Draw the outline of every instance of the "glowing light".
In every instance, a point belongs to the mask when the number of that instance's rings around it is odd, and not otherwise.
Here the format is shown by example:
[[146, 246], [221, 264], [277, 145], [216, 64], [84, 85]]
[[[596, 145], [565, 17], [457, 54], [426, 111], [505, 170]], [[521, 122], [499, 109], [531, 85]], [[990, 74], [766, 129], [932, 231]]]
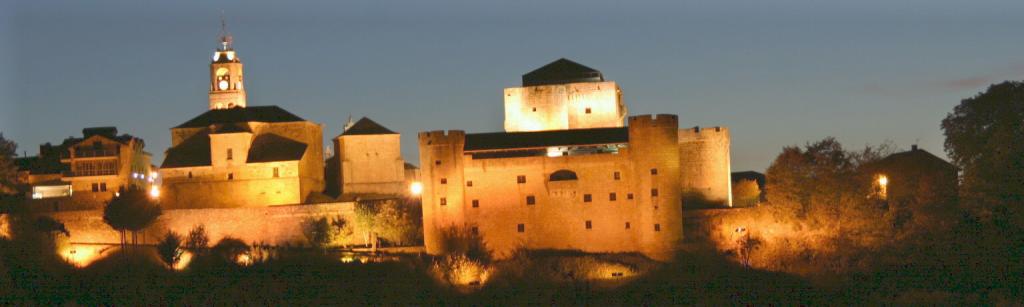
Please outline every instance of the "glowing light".
[[158, 173], [156, 172], [152, 172], [151, 171], [150, 176], [152, 179], [156, 179], [158, 177]]
[[42, 199], [43, 197], [42, 193], [36, 192], [37, 193], [33, 193], [32, 196], [33, 199]]
[[410, 192], [414, 195], [418, 196], [418, 195], [422, 194], [423, 190], [423, 186], [421, 182], [413, 182], [410, 186]]
[[179, 260], [173, 267], [174, 270], [178, 270], [179, 271], [185, 269], [191, 261], [193, 257], [193, 254], [187, 251], [184, 251], [181, 255]]
[[884, 186], [886, 186], [888, 183], [889, 182], [887, 176], [883, 175], [880, 175], [878, 181], [879, 185]]
[[161, 193], [159, 187], [157, 186], [151, 186], [149, 193], [149, 196], [152, 198], [159, 198]]
[[252, 264], [252, 259], [249, 254], [245, 253], [244, 253], [237, 256], [236, 261], [239, 265], [247, 266]]
[[547, 156], [550, 157], [558, 157], [563, 156], [563, 151], [558, 147], [548, 147], [547, 150]]

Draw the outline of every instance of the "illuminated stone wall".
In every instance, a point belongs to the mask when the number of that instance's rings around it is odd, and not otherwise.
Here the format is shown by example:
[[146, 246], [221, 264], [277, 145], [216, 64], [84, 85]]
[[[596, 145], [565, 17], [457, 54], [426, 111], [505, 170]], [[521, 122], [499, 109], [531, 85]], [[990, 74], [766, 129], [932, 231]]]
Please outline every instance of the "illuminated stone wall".
[[[732, 206], [731, 183], [730, 148], [730, 135], [727, 127], [711, 127], [709, 128], [691, 128], [679, 130], [679, 148], [681, 163], [681, 177], [680, 182], [683, 193], [695, 193], [700, 195], [706, 200], [728, 206]], [[684, 196], [684, 207], [686, 201]]]
[[[203, 224], [208, 233], [212, 245], [225, 236], [232, 236], [250, 244], [257, 242], [275, 245], [307, 243], [301, 231], [301, 222], [307, 218], [332, 217], [343, 216], [352, 220], [354, 203], [345, 202], [310, 205], [277, 206], [267, 207], [187, 209], [165, 210], [155, 223], [144, 231], [140, 241], [146, 244], [154, 244], [169, 230], [185, 235], [197, 225]], [[51, 216], [64, 224], [71, 234], [69, 241], [74, 244], [119, 244], [120, 236], [103, 221], [102, 210], [91, 210], [50, 213]]]
[[342, 135], [335, 139], [335, 150], [340, 158], [340, 179], [340, 191], [346, 195], [369, 194], [391, 194], [395, 195], [404, 194], [407, 189], [405, 183], [406, 178], [404, 163], [401, 154], [399, 134], [374, 134], [370, 135]]
[[504, 93], [505, 121], [505, 132], [577, 129], [605, 127], [622, 127], [627, 111], [626, 107], [621, 98], [621, 91], [615, 82], [608, 81], [604, 82], [589, 82], [523, 87], [505, 88]]
[[[610, 153], [551, 157], [543, 156], [484, 159], [474, 159], [462, 151], [466, 135], [460, 131], [420, 133], [421, 174], [424, 185], [423, 200], [425, 248], [429, 254], [444, 253], [441, 232], [445, 227], [475, 227], [495, 256], [502, 257], [518, 247], [534, 249], [565, 249], [592, 252], [641, 252], [655, 259], [670, 259], [682, 238], [682, 226], [679, 195], [679, 163], [677, 139], [677, 118], [673, 115], [631, 117], [630, 144], [615, 154]], [[551, 181], [549, 176], [560, 169], [575, 172], [578, 180]], [[526, 183], [517, 183], [517, 176], [525, 176]], [[533, 196], [535, 204], [527, 204], [528, 196]], [[518, 224], [523, 224], [525, 232], [518, 232]], [[657, 196], [652, 196], [652, 189], [658, 189]]]

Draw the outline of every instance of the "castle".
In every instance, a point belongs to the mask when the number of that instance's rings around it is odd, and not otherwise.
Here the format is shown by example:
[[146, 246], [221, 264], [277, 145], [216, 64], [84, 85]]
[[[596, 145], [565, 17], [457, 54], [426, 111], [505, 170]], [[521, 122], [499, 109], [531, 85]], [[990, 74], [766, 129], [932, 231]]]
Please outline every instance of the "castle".
[[671, 259], [682, 238], [682, 208], [685, 194], [730, 205], [729, 137], [727, 129], [720, 127], [708, 129], [679, 129], [678, 116], [668, 114], [631, 116], [625, 124], [627, 110], [619, 87], [596, 70], [565, 59], [561, 59], [523, 75], [522, 87], [505, 89], [505, 132], [469, 134], [459, 130], [423, 132], [419, 134], [425, 248], [430, 254], [447, 252], [446, 237], [454, 229], [463, 228], [480, 237], [499, 258], [517, 248], [538, 249], [568, 249], [589, 252], [639, 252], [655, 259]]

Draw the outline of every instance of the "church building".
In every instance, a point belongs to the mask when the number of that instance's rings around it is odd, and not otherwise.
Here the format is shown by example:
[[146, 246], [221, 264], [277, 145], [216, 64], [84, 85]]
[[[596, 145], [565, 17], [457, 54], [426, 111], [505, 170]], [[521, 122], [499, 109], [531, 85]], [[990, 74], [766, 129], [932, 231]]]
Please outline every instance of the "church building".
[[419, 137], [425, 248], [430, 254], [447, 252], [445, 237], [455, 231], [467, 231], [481, 237], [495, 256], [501, 257], [518, 248], [577, 250], [587, 252], [638, 252], [654, 259], [671, 260], [682, 239], [682, 211], [687, 193], [729, 204], [728, 129], [679, 129], [679, 117], [669, 114], [628, 116], [619, 85], [606, 80], [601, 72], [566, 59], [560, 59], [522, 76], [522, 87], [505, 88], [505, 132], [467, 134], [459, 130], [420, 132]]
[[166, 208], [241, 207], [299, 204], [322, 192], [324, 185], [324, 167], [322, 137], [322, 125], [305, 120], [277, 106], [248, 106], [244, 84], [243, 63], [233, 48], [230, 35], [222, 30], [221, 45], [214, 53], [210, 66], [209, 100], [208, 111], [171, 129], [172, 147], [168, 149], [160, 171], [162, 186], [161, 205]]

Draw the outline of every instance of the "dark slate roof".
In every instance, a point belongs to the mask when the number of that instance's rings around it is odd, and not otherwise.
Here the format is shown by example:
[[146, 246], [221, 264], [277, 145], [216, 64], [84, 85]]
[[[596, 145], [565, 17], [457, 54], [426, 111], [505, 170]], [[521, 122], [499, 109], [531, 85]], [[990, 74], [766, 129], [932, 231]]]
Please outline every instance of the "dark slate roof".
[[301, 159], [307, 148], [307, 144], [293, 140], [274, 134], [263, 134], [255, 138], [250, 148], [248, 155], [247, 163], [286, 161], [293, 161]]
[[207, 166], [211, 165], [210, 148], [210, 140], [209, 135], [202, 133], [198, 133], [178, 145], [167, 150], [165, 158], [160, 168], [173, 168], [199, 166]]
[[564, 58], [561, 58], [557, 60], [530, 72], [522, 76], [522, 86], [533, 86], [584, 82], [597, 82], [604, 81], [602, 73], [594, 69], [580, 64]]
[[305, 120], [277, 106], [253, 106], [251, 107], [240, 107], [225, 109], [220, 109], [210, 110], [176, 127], [177, 128], [185, 128], [206, 127], [215, 124], [251, 122], [294, 122], [303, 121]]
[[628, 128], [622, 127], [602, 128], [544, 131], [532, 132], [506, 132], [466, 134], [464, 150], [469, 151], [496, 150], [502, 150], [526, 148], [538, 148], [556, 146], [572, 146], [628, 143], [629, 139]]
[[892, 154], [878, 161], [875, 164], [883, 166], [890, 166], [894, 165], [903, 166], [908, 166], [915, 165], [924, 167], [943, 168], [947, 170], [955, 170], [955, 166], [941, 158], [938, 157], [922, 149], [918, 149], [915, 145], [911, 150]]
[[372, 120], [366, 117], [362, 117], [362, 118], [341, 134], [341, 136], [348, 135], [365, 135], [388, 134], [398, 134], [386, 128]]

